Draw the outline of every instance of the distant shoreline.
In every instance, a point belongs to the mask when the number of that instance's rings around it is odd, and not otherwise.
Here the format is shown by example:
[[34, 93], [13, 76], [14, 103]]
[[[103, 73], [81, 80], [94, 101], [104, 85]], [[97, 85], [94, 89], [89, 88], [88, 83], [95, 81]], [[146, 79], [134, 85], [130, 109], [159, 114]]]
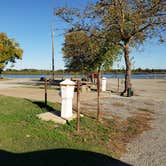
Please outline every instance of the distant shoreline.
[[[8, 69], [2, 72], [3, 75], [50, 75], [52, 74], [52, 70], [48, 70], [32, 69], [24, 69], [18, 70], [12, 69]], [[166, 74], [166, 69], [145, 69], [137, 68], [139, 69], [134, 69], [132, 70], [132, 74], [139, 74], [137, 75], [144, 74]], [[58, 75], [82, 75], [86, 74], [85, 72], [83, 73], [84, 72], [69, 71], [65, 69], [61, 69], [59, 70], [55, 70], [54, 73]], [[102, 71], [102, 74], [124, 74], [125, 72], [125, 70], [123, 69], [111, 69], [113, 70], [106, 71]], [[89, 72], [88, 74], [90, 74]]]
[[[50, 72], [3, 72], [2, 75], [52, 75], [52, 73]], [[154, 74], [166, 74], [166, 72], [132, 72], [132, 74], [136, 75], [140, 75], [145, 74], [143, 75]], [[62, 72], [58, 73], [55, 72], [54, 74], [57, 75], [83, 75], [85, 74], [77, 73], [70, 72], [60, 73]], [[107, 75], [107, 74], [109, 75], [124, 74], [124, 72], [102, 72], [102, 74]]]
[[[6, 78], [32, 78], [36, 79], [35, 78], [39, 79], [43, 77], [50, 78], [52, 78], [52, 75], [50, 74], [5, 74], [1, 77]], [[166, 78], [166, 74], [132, 74], [131, 78], [134, 79], [164, 79]], [[75, 74], [55, 74], [54, 76], [59, 79], [59, 78], [63, 79], [68, 78], [86, 78], [86, 76], [85, 75]], [[102, 77], [106, 77], [108, 79], [113, 79], [111, 78], [115, 79], [119, 78], [120, 79], [124, 79], [125, 75], [123, 74], [102, 74]]]

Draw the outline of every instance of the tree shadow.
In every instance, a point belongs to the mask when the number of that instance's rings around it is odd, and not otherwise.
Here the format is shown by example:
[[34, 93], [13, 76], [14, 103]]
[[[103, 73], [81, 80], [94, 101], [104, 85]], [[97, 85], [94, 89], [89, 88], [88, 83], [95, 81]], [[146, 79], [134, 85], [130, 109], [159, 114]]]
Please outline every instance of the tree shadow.
[[0, 164], [4, 166], [34, 166], [32, 165], [39, 166], [66, 166], [132, 166], [128, 164], [121, 161], [105, 155], [93, 152], [77, 150], [69, 149], [56, 149], [54, 150], [47, 150], [24, 153], [23, 153], [18, 154], [0, 150]]

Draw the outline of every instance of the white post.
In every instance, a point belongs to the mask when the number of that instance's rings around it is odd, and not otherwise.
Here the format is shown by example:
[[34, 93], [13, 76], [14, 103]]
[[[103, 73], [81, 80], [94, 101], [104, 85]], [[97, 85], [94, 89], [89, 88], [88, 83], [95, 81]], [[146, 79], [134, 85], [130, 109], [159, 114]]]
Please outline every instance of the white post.
[[60, 83], [61, 89], [62, 104], [61, 107], [61, 117], [67, 119], [71, 118], [73, 116], [72, 109], [72, 101], [74, 93], [74, 90], [75, 82], [72, 81], [68, 79], [66, 79], [66, 80]]
[[106, 91], [106, 78], [104, 77], [102, 77], [102, 89], [101, 87], [102, 91], [102, 92]]

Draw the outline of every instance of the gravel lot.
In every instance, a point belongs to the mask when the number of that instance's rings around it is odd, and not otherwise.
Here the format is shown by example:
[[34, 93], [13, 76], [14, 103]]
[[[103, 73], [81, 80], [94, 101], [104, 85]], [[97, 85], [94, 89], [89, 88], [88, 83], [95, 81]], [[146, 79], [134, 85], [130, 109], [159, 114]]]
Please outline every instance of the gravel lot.
[[164, 101], [156, 101], [152, 100], [154, 104], [155, 114], [155, 118], [152, 124], [152, 130], [149, 131], [144, 133], [139, 137], [131, 142], [127, 147], [127, 153], [120, 159], [135, 166], [165, 166], [166, 164], [166, 116], [166, 102]]

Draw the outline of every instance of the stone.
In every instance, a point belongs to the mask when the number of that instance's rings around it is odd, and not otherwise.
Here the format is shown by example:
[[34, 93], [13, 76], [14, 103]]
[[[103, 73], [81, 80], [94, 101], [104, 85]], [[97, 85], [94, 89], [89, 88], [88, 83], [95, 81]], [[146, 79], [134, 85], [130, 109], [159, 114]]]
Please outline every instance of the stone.
[[66, 122], [66, 120], [57, 115], [53, 112], [46, 112], [44, 113], [38, 114], [37, 117], [42, 120], [47, 121], [51, 121], [55, 123], [61, 124], [65, 124]]

